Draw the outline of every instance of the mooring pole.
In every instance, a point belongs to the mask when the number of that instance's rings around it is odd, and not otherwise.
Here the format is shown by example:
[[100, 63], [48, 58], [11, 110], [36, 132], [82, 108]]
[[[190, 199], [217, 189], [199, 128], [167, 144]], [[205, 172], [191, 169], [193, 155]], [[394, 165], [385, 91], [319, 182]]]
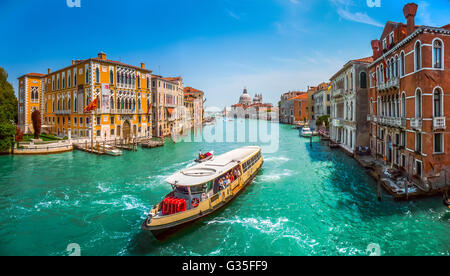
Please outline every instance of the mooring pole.
[[377, 195], [378, 201], [382, 202], [380, 201], [382, 201], [381, 185], [380, 181], [379, 183], [378, 181], [377, 190]]
[[310, 136], [310, 146], [312, 149], [312, 136]]

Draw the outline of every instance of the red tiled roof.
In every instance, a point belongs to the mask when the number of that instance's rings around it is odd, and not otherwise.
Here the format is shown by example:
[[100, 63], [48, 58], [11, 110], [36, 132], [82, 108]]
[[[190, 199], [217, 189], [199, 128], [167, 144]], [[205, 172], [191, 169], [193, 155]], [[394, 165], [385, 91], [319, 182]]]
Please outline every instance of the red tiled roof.
[[31, 77], [42, 77], [46, 76], [45, 74], [35, 73], [26, 73], [28, 74], [22, 75], [22, 76], [17, 79], [19, 79], [23, 77], [28, 77], [26, 76]]
[[369, 57], [367, 57], [359, 59], [351, 60], [355, 62], [371, 63], [374, 61], [373, 57], [371, 56]]
[[308, 95], [306, 93], [289, 99], [290, 100], [297, 100], [308, 99]]

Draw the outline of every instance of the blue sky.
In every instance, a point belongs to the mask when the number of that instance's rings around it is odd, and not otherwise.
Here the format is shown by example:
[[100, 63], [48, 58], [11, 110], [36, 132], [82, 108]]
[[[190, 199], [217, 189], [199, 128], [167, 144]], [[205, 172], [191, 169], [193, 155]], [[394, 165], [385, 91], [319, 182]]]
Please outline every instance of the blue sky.
[[[144, 62], [154, 73], [166, 76], [183, 76], [185, 84], [205, 91], [208, 105], [222, 107], [236, 102], [244, 87], [248, 88], [250, 94], [262, 93], [265, 101], [276, 104], [281, 94], [290, 90], [306, 90], [308, 85], [315, 85], [330, 78], [346, 61], [371, 55], [370, 41], [379, 37], [387, 20], [405, 22], [402, 11], [404, 4], [412, 0], [380, 0], [381, 7], [369, 7], [366, 0], [147, 0], [143, 1], [97, 0], [81, 0], [81, 8], [69, 8], [64, 0], [0, 0], [0, 22], [3, 27], [0, 46], [0, 65], [9, 72], [9, 80], [17, 90], [17, 77], [28, 72], [45, 73], [49, 67], [53, 70], [69, 65], [72, 59], [82, 59], [96, 56], [99, 51], [103, 51], [112, 59], [135, 65]], [[419, 6], [416, 24], [438, 26], [450, 24], [450, 0], [445, 0], [416, 1]]]

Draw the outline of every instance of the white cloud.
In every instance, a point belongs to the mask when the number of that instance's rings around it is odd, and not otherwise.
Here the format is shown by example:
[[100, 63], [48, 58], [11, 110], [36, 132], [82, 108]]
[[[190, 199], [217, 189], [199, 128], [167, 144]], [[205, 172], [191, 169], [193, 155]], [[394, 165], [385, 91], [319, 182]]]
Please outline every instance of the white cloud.
[[344, 19], [360, 23], [362, 23], [378, 27], [384, 27], [384, 25], [378, 22], [369, 16], [365, 13], [358, 12], [354, 13], [342, 8], [338, 8], [337, 13], [338, 11], [339, 16]]
[[237, 20], [241, 19], [240, 18], [240, 17], [230, 10], [227, 10], [227, 14], [231, 17]]

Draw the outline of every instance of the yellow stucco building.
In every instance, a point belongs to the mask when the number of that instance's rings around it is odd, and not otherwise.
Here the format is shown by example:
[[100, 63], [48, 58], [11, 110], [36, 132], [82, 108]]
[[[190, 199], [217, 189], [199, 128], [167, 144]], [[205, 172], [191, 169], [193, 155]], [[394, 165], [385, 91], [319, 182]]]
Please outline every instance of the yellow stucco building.
[[[71, 65], [53, 72], [49, 69], [47, 74], [32, 73], [19, 77], [19, 126], [25, 133], [32, 132], [31, 113], [35, 108], [41, 111], [43, 130], [62, 137], [67, 136], [76, 137], [91, 137], [91, 126], [93, 122], [93, 139], [124, 139], [138, 137], [152, 137], [151, 105], [152, 101], [151, 70], [146, 69], [144, 62], [138, 67], [107, 59], [105, 53], [99, 53], [97, 57], [83, 60], [74, 60]], [[87, 113], [82, 110], [97, 97], [99, 107], [92, 113]]]

